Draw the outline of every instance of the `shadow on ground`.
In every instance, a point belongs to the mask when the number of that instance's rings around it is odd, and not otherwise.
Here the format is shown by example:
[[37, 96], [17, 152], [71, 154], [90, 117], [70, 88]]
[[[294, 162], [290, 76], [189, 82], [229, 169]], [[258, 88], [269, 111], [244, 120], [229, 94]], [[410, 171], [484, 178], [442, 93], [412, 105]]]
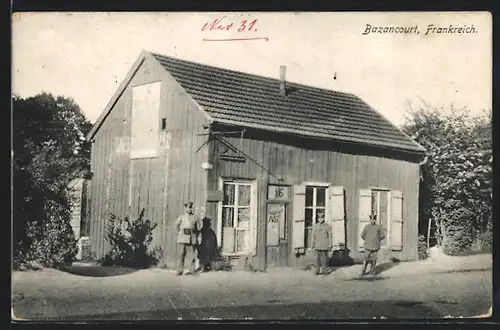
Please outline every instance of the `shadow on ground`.
[[378, 275], [390, 269], [399, 263], [400, 262], [396, 262], [390, 261], [392, 262], [385, 262], [375, 266], [374, 273], [376, 275]]
[[356, 301], [338, 302], [324, 301], [326, 302], [314, 303], [292, 304], [286, 305], [275, 303], [271, 303], [264, 305], [232, 306], [189, 309], [178, 309], [150, 311], [142, 311], [74, 317], [65, 317], [64, 320], [180, 320], [227, 319], [272, 319], [279, 320], [322, 319], [366, 319], [381, 318], [394, 319], [429, 318], [439, 318], [443, 316], [436, 311], [420, 301]]
[[106, 277], [119, 276], [133, 273], [139, 270], [137, 269], [124, 267], [102, 266], [97, 264], [89, 265], [83, 265], [75, 264], [71, 266], [60, 270], [62, 271], [71, 274], [79, 276], [92, 277]]

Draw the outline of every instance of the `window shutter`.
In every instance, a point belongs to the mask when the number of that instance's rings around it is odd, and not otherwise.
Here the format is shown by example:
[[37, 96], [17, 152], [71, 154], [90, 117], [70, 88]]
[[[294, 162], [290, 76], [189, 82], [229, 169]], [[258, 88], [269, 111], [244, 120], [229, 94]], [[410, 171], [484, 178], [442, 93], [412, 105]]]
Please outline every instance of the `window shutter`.
[[257, 243], [257, 204], [258, 206], [257, 198], [258, 194], [257, 193], [257, 184], [254, 182], [251, 186], [250, 213], [251, 211], [250, 218], [250, 253], [255, 256], [256, 255]]
[[359, 196], [359, 202], [358, 211], [359, 209], [358, 218], [358, 247], [360, 251], [364, 250], [364, 241], [361, 237], [361, 234], [365, 226], [370, 222], [369, 215], [371, 214], [372, 194], [370, 189], [360, 189]]
[[130, 156], [133, 158], [157, 157], [159, 142], [159, 137], [160, 119], [159, 120], [160, 105], [161, 81], [133, 87], [132, 94], [132, 107], [131, 130], [131, 152]]
[[[301, 249], [305, 249], [305, 193], [306, 189], [305, 185], [295, 185], [293, 189], [294, 193], [293, 200], [293, 211], [292, 213], [293, 217], [292, 240], [292, 247], [294, 250]], [[305, 252], [303, 251], [297, 251], [300, 252]]]
[[403, 195], [401, 191], [391, 191], [391, 213], [390, 236], [390, 241], [391, 249], [395, 251], [401, 251], [403, 243], [403, 210], [402, 206], [403, 200]]
[[345, 226], [345, 198], [344, 187], [340, 186], [332, 186], [328, 188], [329, 192], [329, 200], [330, 204], [328, 218], [329, 223], [332, 228], [333, 242], [333, 249], [338, 250], [345, 248], [346, 239]]

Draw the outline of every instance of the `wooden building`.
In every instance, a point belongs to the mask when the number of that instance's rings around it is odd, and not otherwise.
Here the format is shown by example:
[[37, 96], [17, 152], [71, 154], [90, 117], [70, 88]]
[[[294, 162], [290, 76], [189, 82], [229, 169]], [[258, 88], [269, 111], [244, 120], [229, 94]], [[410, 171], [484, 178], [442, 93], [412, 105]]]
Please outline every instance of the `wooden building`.
[[362, 250], [361, 230], [371, 212], [375, 212], [388, 234], [383, 246], [400, 260], [417, 259], [419, 169], [425, 150], [363, 101], [355, 95], [288, 82], [285, 78], [285, 67], [281, 67], [279, 80], [190, 62], [143, 51], [87, 136], [92, 143], [92, 199], [90, 229], [91, 246], [96, 257], [101, 257], [108, 249], [104, 237], [106, 222], [110, 214], [135, 217], [143, 207], [149, 219], [159, 224], [154, 234], [153, 244], [164, 248], [167, 266], [175, 263], [177, 245], [174, 220], [183, 210], [183, 201], [194, 201], [197, 214], [210, 219], [224, 254], [249, 263], [256, 269], [271, 267], [300, 265], [307, 251], [310, 231], [318, 210], [324, 210], [332, 227], [336, 249], [348, 249], [352, 255]]

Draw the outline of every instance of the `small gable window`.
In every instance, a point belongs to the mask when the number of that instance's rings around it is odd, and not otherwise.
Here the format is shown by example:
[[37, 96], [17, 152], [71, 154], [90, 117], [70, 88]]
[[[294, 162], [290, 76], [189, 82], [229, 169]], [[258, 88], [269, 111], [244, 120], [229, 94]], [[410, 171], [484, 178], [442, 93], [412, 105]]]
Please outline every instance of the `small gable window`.
[[131, 158], [150, 158], [158, 156], [159, 141], [160, 121], [160, 96], [161, 82], [147, 84], [133, 87], [132, 92], [132, 107], [131, 130], [131, 146], [130, 154]]

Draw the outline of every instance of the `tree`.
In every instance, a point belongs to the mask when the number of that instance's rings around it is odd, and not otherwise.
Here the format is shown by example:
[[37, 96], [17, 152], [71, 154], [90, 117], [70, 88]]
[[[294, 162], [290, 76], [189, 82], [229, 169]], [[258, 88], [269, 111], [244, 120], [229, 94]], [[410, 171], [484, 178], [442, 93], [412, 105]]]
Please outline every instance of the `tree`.
[[436, 225], [434, 229], [439, 245], [443, 244], [445, 249], [451, 254], [466, 252], [470, 247], [474, 238], [481, 232], [491, 229], [492, 199], [491, 111], [482, 116], [472, 117], [468, 109], [457, 109], [451, 106], [448, 112], [443, 108], [438, 109], [424, 103], [423, 107], [417, 110], [409, 109], [403, 130], [427, 149], [428, 162], [422, 166], [421, 177], [421, 223], [426, 223], [428, 219], [432, 219]]
[[70, 211], [71, 201], [68, 194], [67, 185], [71, 180], [88, 172], [90, 161], [90, 146], [84, 139], [92, 126], [78, 106], [71, 98], [43, 93], [25, 99], [13, 96], [13, 142], [14, 162], [13, 170], [14, 192], [14, 224], [14, 257], [26, 257], [39, 260], [48, 265], [70, 262], [76, 252], [76, 244], [70, 224]]

